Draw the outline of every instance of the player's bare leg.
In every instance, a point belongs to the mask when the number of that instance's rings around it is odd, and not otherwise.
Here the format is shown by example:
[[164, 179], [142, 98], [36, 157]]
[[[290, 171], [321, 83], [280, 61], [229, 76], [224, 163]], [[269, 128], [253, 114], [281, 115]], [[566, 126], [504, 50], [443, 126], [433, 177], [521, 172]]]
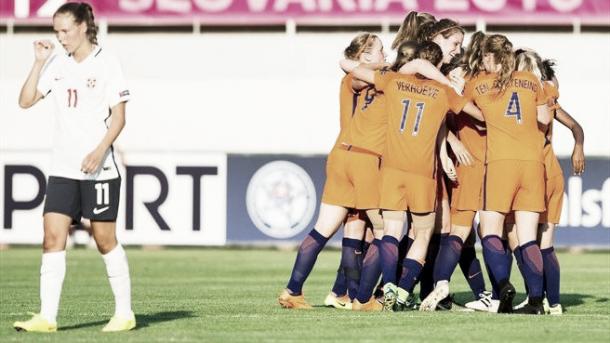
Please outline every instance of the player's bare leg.
[[103, 331], [124, 331], [133, 329], [136, 324], [135, 317], [131, 307], [131, 286], [129, 268], [126, 254], [121, 245], [117, 243], [116, 234], [116, 222], [91, 221], [93, 236], [96, 242], [98, 249], [102, 255], [106, 268], [107, 274], [115, 300], [115, 311], [113, 316], [109, 323], [103, 329]]
[[19, 321], [14, 323], [14, 328], [19, 331], [46, 332], [53, 332], [57, 330], [57, 323], [56, 319], [58, 311], [63, 283], [66, 271], [66, 258], [65, 247], [70, 225], [73, 219], [68, 216], [60, 213], [49, 212], [44, 214], [43, 218], [44, 228], [42, 262], [40, 272], [40, 298], [41, 302], [40, 313], [35, 315], [29, 320], [21, 322]]
[[337, 231], [348, 213], [348, 209], [343, 207], [324, 203], [321, 203], [318, 218], [313, 230], [307, 235], [301, 244], [298, 252], [288, 285], [282, 292], [278, 298], [280, 305], [285, 308], [308, 309], [313, 308], [305, 300], [302, 294], [302, 288], [304, 283], [312, 270], [318, 255], [324, 247], [327, 242]]

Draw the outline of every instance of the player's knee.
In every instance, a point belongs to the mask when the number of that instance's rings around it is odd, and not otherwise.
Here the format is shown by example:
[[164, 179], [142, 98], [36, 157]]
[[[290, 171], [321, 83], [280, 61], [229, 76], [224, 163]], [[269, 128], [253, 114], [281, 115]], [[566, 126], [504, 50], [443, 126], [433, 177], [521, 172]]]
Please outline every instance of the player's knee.
[[381, 211], [377, 209], [373, 209], [371, 210], [367, 210], [366, 213], [373, 228], [374, 232], [379, 230], [383, 231], [383, 218], [380, 212]]
[[112, 235], [94, 235], [94, 236], [98, 250], [101, 254], [105, 254], [111, 251], [116, 247], [118, 243], [117, 244], [116, 236]]
[[423, 230], [427, 230], [429, 229], [433, 231], [436, 218], [436, 216], [434, 212], [430, 213], [413, 215], [413, 227], [419, 229]]
[[66, 238], [64, 235], [59, 235], [55, 233], [49, 232], [45, 232], [43, 240], [43, 251], [48, 252], [65, 250]]
[[463, 242], [471, 241], [474, 240], [474, 235], [471, 235], [472, 231], [470, 227], [461, 226], [457, 225], [453, 225], [452, 227], [451, 225], [451, 235], [457, 236], [460, 237]]

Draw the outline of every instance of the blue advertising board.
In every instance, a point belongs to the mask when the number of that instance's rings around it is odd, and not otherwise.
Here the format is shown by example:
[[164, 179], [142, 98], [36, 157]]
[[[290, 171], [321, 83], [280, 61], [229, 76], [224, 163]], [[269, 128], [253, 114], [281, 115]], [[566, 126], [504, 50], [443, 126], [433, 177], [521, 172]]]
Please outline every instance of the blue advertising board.
[[[227, 200], [227, 244], [247, 243], [252, 244], [260, 244], [301, 241], [306, 234], [313, 228], [317, 215], [325, 178], [325, 155], [304, 156], [294, 155], [239, 155], [235, 154], [228, 156]], [[565, 158], [559, 160], [564, 173], [565, 189], [561, 222], [556, 232], [556, 246], [569, 246], [610, 247], [610, 160], [602, 158], [587, 159], [585, 175], [581, 176], [571, 175], [571, 161]]]

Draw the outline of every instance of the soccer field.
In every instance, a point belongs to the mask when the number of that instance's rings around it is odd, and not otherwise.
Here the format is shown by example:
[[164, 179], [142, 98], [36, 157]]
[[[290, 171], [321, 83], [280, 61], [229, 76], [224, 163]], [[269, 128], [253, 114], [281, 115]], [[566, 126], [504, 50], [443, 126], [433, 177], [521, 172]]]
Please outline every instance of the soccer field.
[[[317, 307], [311, 311], [286, 310], [279, 307], [276, 297], [287, 281], [295, 256], [295, 251], [208, 249], [128, 250], [132, 274], [133, 302], [138, 324], [136, 331], [114, 334], [103, 334], [99, 331], [112, 314], [114, 305], [102, 260], [95, 250], [72, 250], [68, 252], [67, 272], [58, 320], [59, 331], [52, 334], [38, 334], [15, 332], [12, 327], [13, 321], [26, 318], [28, 312], [39, 311], [38, 289], [40, 249], [18, 248], [0, 251], [0, 342], [246, 342], [269, 341], [390, 341], [497, 342], [501, 341], [524, 342], [610, 342], [610, 255], [606, 252], [575, 254], [559, 253], [562, 276], [562, 302], [567, 312], [561, 317], [504, 315], [453, 312], [433, 313], [408, 312], [396, 313], [357, 313], [321, 307], [324, 297], [331, 288], [340, 256], [338, 251], [324, 251], [304, 289], [306, 298]], [[459, 302], [471, 300], [471, 295], [459, 269], [453, 277], [452, 288]], [[522, 301], [522, 279], [515, 268], [513, 281], [520, 293], [516, 300]]]

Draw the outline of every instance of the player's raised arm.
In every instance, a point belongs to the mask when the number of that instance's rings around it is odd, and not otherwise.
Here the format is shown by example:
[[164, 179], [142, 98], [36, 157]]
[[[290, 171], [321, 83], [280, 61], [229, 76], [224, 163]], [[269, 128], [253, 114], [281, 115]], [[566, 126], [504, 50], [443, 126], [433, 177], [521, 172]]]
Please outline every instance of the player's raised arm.
[[359, 67], [367, 69], [373, 73], [373, 80], [374, 82], [374, 71], [388, 66], [388, 64], [384, 62], [376, 63], [362, 63], [358, 61], [347, 59], [342, 59], [339, 63], [342, 70], [347, 73], [352, 73], [355, 78], [352, 82], [352, 86], [354, 90], [359, 90], [365, 87], [369, 84], [372, 84], [373, 82], [369, 82], [365, 80], [360, 79], [357, 75], [352, 72]]
[[357, 66], [352, 72], [352, 73], [356, 79], [363, 81], [369, 84], [374, 84], [375, 80], [375, 70], [368, 68], [364, 66]]
[[575, 142], [573, 150], [572, 157], [573, 173], [576, 175], [582, 175], [585, 169], [584, 140], [584, 132], [580, 124], [561, 107], [556, 110], [556, 119], [565, 126], [570, 129], [574, 138]]
[[41, 73], [46, 62], [53, 52], [54, 44], [48, 40], [38, 40], [33, 43], [35, 55], [35, 60], [31, 70], [21, 89], [19, 97], [19, 106], [25, 109], [32, 106], [44, 96], [38, 89], [38, 85]]
[[399, 70], [399, 73], [404, 74], [414, 74], [418, 73], [429, 79], [434, 80], [444, 85], [452, 87], [452, 85], [450, 81], [438, 68], [428, 61], [424, 59], [415, 59], [404, 64]]

